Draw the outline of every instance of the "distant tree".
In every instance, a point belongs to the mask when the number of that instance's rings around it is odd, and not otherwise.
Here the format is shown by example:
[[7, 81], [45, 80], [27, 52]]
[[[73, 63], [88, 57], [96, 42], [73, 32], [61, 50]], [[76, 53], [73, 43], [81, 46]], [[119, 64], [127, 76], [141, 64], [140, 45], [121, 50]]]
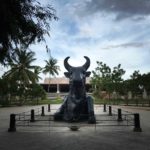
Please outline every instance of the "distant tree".
[[12, 57], [12, 53], [14, 55], [18, 46], [18, 45], [22, 44], [27, 47], [31, 44], [37, 41], [38, 42], [43, 41], [45, 40], [44, 36], [45, 34], [49, 35], [50, 24], [48, 23], [53, 19], [57, 19], [56, 15], [55, 14], [55, 10], [49, 5], [45, 6], [45, 7], [40, 4], [39, 1], [35, 0], [1, 0], [0, 5], [0, 62], [4, 64]]
[[9, 80], [3, 77], [3, 78], [0, 79], [0, 104], [4, 105], [8, 105], [12, 103], [16, 96], [18, 86], [16, 85], [18, 84], [14, 84], [13, 80], [12, 82]]
[[112, 79], [114, 90], [115, 90], [119, 92], [121, 88], [123, 82], [123, 78], [121, 77], [125, 74], [125, 70], [121, 68], [121, 64], [118, 64], [118, 66], [114, 67], [112, 73], [111, 77], [112, 75]]
[[144, 74], [142, 75], [141, 76], [140, 82], [141, 80], [140, 84], [143, 85], [143, 89], [144, 87], [147, 92], [150, 91], [150, 73], [145, 74], [147, 73]]
[[130, 75], [131, 79], [134, 79], [132, 80], [139, 78], [141, 75], [139, 70], [135, 70], [131, 76]]
[[136, 94], [140, 92], [139, 86], [142, 85], [141, 82], [141, 75], [139, 70], [135, 70], [132, 75], [131, 75], [129, 80], [128, 81], [129, 85], [128, 83], [128, 88], [131, 92], [132, 90], [133, 95], [138, 95]]
[[61, 69], [60, 68], [57, 64], [57, 59], [56, 59], [52, 57], [50, 57], [48, 61], [46, 60], [45, 59], [46, 64], [43, 70], [43, 73], [46, 74], [48, 73], [49, 75], [49, 80], [48, 91], [49, 93], [50, 84], [50, 80], [51, 76], [54, 76], [60, 74], [57, 72]]
[[98, 95], [96, 96], [101, 95], [101, 91], [105, 90], [106, 91], [110, 94], [110, 93], [112, 90], [112, 85], [111, 72], [111, 68], [104, 63], [102, 62], [97, 61], [97, 66], [93, 72], [92, 70], [93, 76], [91, 82], [94, 88], [95, 94]]
[[97, 66], [93, 72], [92, 70], [93, 76], [91, 82], [97, 95], [103, 90], [108, 92], [110, 98], [110, 93], [115, 90], [119, 91], [120, 90], [119, 85], [120, 87], [121, 81], [123, 83], [122, 75], [123, 76], [125, 72], [123, 69], [122, 69], [120, 64], [116, 67], [113, 68], [113, 71], [111, 71], [111, 68], [109, 66], [102, 62], [97, 61]]
[[136, 69], [130, 77], [132, 77], [128, 80], [129, 84], [128, 89], [133, 92], [134, 96], [135, 95], [139, 93], [143, 92], [144, 88], [146, 91], [150, 91], [150, 83], [149, 85], [150, 81], [150, 73], [147, 73], [141, 74], [139, 70], [136, 71]]
[[32, 84], [31, 83], [30, 88], [28, 92], [28, 96], [32, 98], [31, 100], [33, 101], [36, 100], [36, 104], [38, 104], [40, 98], [41, 99], [45, 99], [46, 97], [46, 93], [42, 86], [39, 84]]

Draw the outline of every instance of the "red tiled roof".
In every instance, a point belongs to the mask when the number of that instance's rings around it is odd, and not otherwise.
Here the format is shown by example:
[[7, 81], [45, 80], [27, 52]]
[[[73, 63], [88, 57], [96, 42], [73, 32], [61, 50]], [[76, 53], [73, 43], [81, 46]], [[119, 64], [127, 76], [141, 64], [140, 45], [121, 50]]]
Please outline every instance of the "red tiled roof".
[[[65, 77], [58, 77], [56, 78], [45, 78], [44, 80], [44, 84], [69, 84], [69, 79]], [[92, 78], [89, 77], [87, 78], [86, 79], [86, 83], [89, 84], [90, 83], [90, 79]]]

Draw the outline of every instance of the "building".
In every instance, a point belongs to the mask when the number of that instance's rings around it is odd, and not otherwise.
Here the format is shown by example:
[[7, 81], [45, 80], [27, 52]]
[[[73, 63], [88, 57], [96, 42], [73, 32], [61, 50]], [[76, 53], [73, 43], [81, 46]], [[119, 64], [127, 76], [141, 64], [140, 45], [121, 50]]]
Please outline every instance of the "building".
[[[69, 91], [69, 79], [65, 77], [59, 77], [57, 78], [50, 78], [52, 79], [48, 78], [45, 78], [44, 82], [45, 83], [41, 84], [45, 90], [47, 93], [48, 91], [48, 84], [49, 86], [49, 92], [54, 93], [65, 93]], [[89, 91], [91, 87], [90, 82], [90, 77], [88, 78], [86, 78], [86, 89], [87, 93]]]

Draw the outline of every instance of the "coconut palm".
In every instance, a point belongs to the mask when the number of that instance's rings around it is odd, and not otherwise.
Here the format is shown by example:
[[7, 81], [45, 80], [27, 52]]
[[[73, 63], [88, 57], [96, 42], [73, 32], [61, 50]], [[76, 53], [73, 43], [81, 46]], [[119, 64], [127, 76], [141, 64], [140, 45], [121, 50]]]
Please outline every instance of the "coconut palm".
[[35, 66], [34, 71], [34, 72], [37, 76], [37, 81], [39, 81], [39, 79], [43, 79], [38, 75], [41, 73], [42, 69], [40, 66]]
[[36, 82], [38, 79], [38, 77], [34, 71], [37, 66], [34, 66], [30, 64], [37, 59], [34, 58], [35, 53], [30, 51], [27, 51], [23, 49], [24, 50], [17, 49], [16, 51], [17, 55], [15, 55], [9, 64], [11, 68], [10, 70], [5, 73], [5, 77], [9, 77], [9, 79], [16, 81], [22, 84], [27, 84]]
[[51, 76], [54, 76], [60, 74], [57, 72], [61, 69], [60, 68], [57, 64], [57, 59], [56, 59], [52, 57], [50, 57], [48, 61], [46, 60], [45, 59], [46, 64], [43, 70], [44, 75], [45, 74], [49, 73], [49, 80], [48, 91], [49, 93], [50, 81]]
[[10, 69], [4, 75], [6, 79], [12, 82], [13, 80], [13, 83], [18, 85], [18, 94], [20, 97], [21, 100], [23, 98], [26, 91], [26, 90], [30, 84], [31, 83], [36, 83], [34, 82], [38, 81], [38, 76], [34, 71], [37, 66], [31, 65], [36, 59], [34, 57], [35, 54], [34, 53], [30, 51], [26, 51], [25, 49], [16, 49], [16, 54], [11, 61], [10, 63], [9, 61]]

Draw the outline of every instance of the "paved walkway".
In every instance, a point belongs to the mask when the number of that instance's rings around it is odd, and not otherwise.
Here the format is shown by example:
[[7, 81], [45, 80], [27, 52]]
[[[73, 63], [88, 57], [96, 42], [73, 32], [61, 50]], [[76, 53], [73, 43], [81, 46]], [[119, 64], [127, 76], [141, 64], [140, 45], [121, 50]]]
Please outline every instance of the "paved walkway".
[[[32, 108], [36, 108], [41, 106], [35, 106], [33, 107], [18, 107], [4, 108], [0, 108], [0, 150], [150, 150], [150, 109], [146, 108], [138, 108], [134, 107], [134, 108], [122, 106], [121, 105], [122, 109], [140, 113], [141, 121], [141, 125], [143, 132], [133, 132], [133, 127], [103, 127], [101, 126], [96, 129], [96, 132], [93, 128], [87, 127], [80, 128], [80, 131], [72, 131], [68, 128], [61, 130], [53, 132], [49, 131], [43, 132], [39, 130], [32, 132], [28, 132], [24, 130], [17, 130], [17, 132], [12, 133], [8, 133], [7, 131], [9, 124], [9, 117], [10, 113], [19, 113], [25, 111], [31, 110]], [[100, 106], [95, 106], [96, 113], [103, 113], [102, 106], [100, 111]], [[53, 105], [52, 108], [58, 108], [58, 105]], [[118, 106], [114, 106], [112, 107], [118, 108]]]

